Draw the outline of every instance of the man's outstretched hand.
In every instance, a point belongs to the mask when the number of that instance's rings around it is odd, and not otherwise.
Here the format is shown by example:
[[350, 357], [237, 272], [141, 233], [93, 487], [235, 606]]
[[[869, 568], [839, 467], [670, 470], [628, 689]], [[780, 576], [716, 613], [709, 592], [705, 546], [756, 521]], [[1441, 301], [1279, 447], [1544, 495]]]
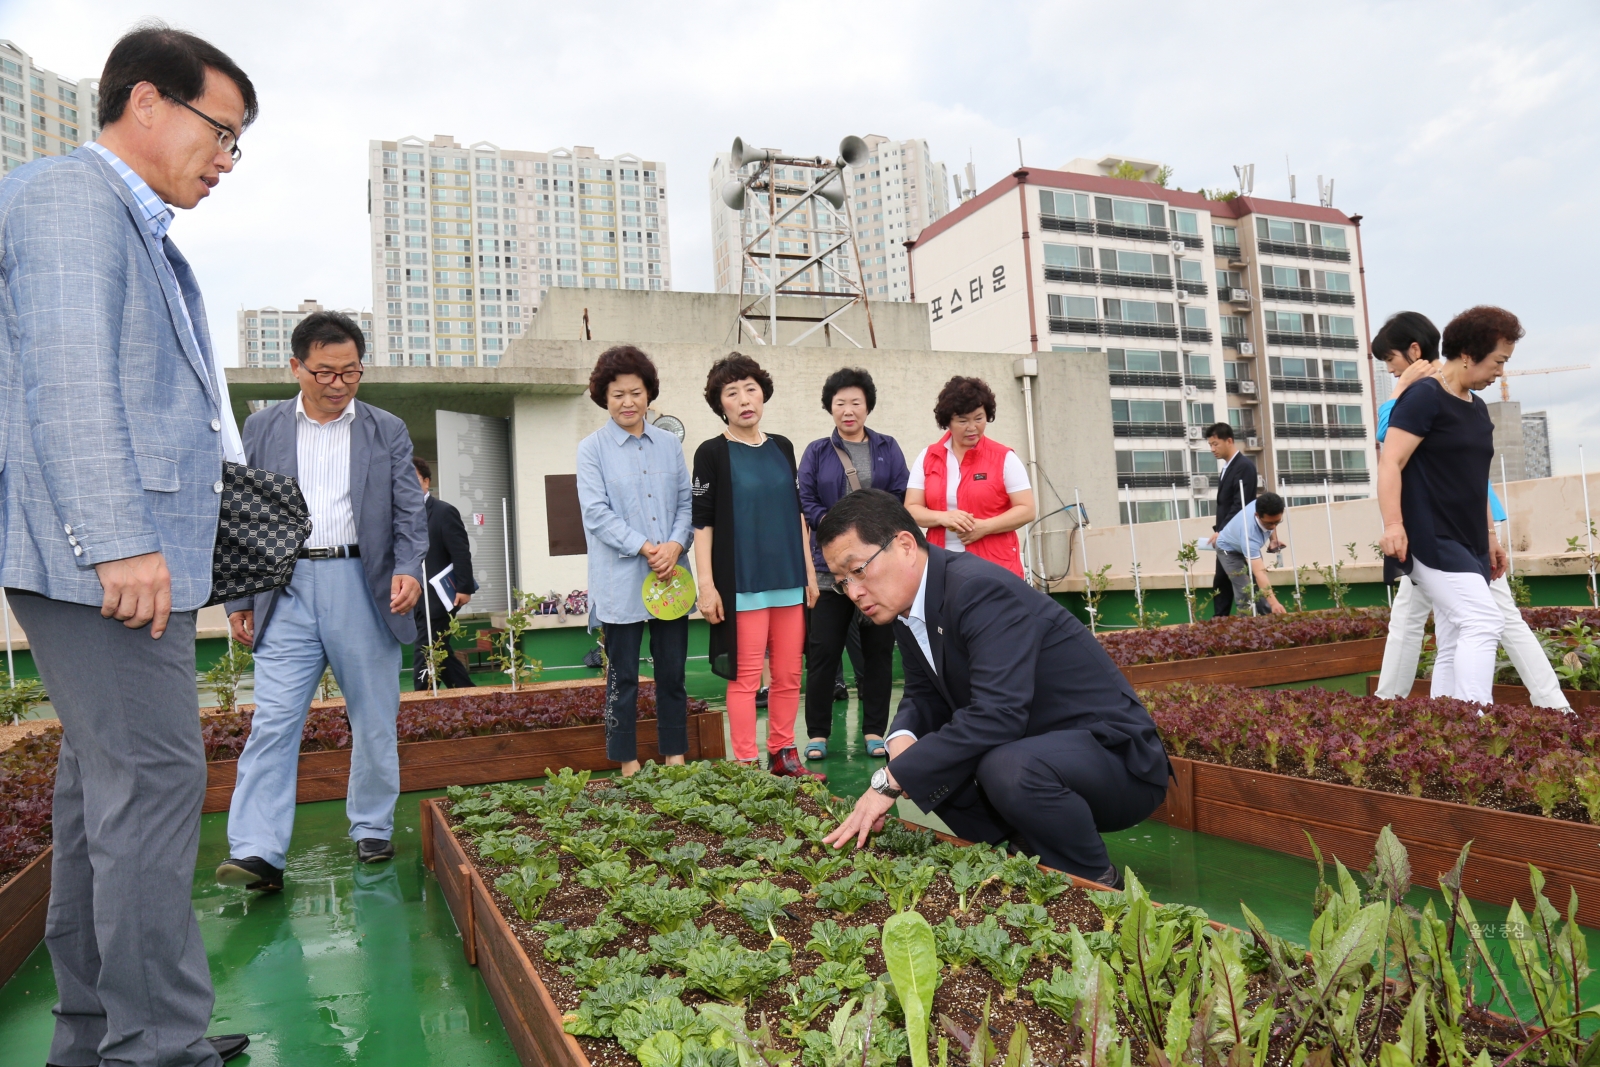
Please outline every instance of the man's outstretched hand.
[[864, 846], [869, 834], [883, 830], [887, 816], [897, 801], [869, 789], [858, 800], [852, 812], [838, 828], [824, 838], [824, 843], [838, 850], [854, 836], [858, 848]]

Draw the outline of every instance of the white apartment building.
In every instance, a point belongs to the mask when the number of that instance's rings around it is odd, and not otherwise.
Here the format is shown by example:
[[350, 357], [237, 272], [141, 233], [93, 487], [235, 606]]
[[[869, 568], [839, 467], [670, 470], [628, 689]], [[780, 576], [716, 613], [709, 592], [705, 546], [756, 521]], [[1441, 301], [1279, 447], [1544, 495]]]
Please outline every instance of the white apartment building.
[[415, 137], [369, 143], [369, 207], [375, 317], [379, 326], [376, 361], [393, 366], [497, 366], [507, 345], [522, 335], [551, 287], [671, 289], [671, 269], [665, 165], [627, 154], [602, 159], [585, 145], [539, 152], [506, 150], [485, 141], [464, 148], [447, 134], [425, 140]]
[[254, 368], [287, 367], [291, 352], [290, 340], [295, 327], [309, 314], [325, 310], [337, 310], [357, 321], [363, 334], [366, 350], [363, 363], [374, 363], [374, 322], [372, 312], [349, 308], [327, 309], [313, 298], [301, 302], [293, 311], [270, 306], [240, 310], [236, 313], [238, 366]]
[[[1154, 184], [1105, 176], [1125, 160], [1077, 161], [1060, 170], [1022, 168], [929, 226], [911, 246], [912, 297], [927, 303], [935, 349], [1104, 353], [1109, 380], [1123, 521], [1154, 521], [1213, 512], [1216, 465], [1204, 443], [1204, 425], [1226, 419], [1262, 473], [1262, 488], [1280, 491], [1292, 505], [1367, 497], [1375, 492], [1374, 396], [1360, 258], [1359, 219], [1321, 206], [1244, 197], [1219, 202]], [[1043, 418], [1072, 418], [1066, 410], [1043, 414]]]
[[98, 79], [73, 80], [36, 66], [30, 56], [10, 40], [0, 40], [0, 155], [5, 173], [34, 157], [68, 154], [97, 136]]
[[[880, 134], [865, 135], [870, 157], [860, 168], [845, 168], [849, 216], [855, 228], [860, 264], [860, 279], [870, 299], [910, 300], [904, 243], [948, 211], [948, 182], [945, 163], [933, 161], [926, 140], [891, 141]], [[721, 200], [721, 188], [727, 180], [749, 173], [754, 163], [741, 171], [732, 168], [729, 152], [716, 155], [708, 177], [712, 218], [714, 274], [717, 293], [758, 293], [755, 272], [745, 266], [741, 272], [743, 243], [758, 232], [766, 210], [764, 198], [753, 194], [743, 212], [734, 212]], [[795, 228], [779, 235], [780, 247], [786, 239], [796, 252], [810, 252], [804, 219], [794, 218]], [[810, 272], [796, 279], [788, 288], [803, 291], [821, 287], [823, 280]], [[785, 177], [808, 181], [821, 173], [811, 168], [785, 167]], [[850, 257], [840, 257], [840, 273], [855, 279], [857, 266]]]

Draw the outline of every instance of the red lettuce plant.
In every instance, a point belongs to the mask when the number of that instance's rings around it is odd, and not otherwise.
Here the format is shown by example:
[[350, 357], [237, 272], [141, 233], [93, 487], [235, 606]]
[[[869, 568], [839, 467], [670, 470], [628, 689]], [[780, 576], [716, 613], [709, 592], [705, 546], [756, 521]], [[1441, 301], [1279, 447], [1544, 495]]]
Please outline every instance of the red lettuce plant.
[[1387, 634], [1388, 608], [1370, 608], [1351, 611], [1332, 610], [1265, 616], [1230, 616], [1154, 630], [1141, 629], [1100, 633], [1099, 639], [1118, 666], [1182, 660], [1381, 637]]
[[56, 763], [61, 734], [58, 727], [22, 738], [0, 754], [0, 885], [29, 863], [51, 843], [51, 816]]

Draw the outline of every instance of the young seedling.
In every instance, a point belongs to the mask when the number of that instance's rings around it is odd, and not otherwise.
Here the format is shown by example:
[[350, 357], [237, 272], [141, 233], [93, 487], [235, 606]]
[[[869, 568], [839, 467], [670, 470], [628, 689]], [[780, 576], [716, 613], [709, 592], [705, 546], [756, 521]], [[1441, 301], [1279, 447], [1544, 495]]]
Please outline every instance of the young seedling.
[[850, 916], [867, 904], [884, 899], [884, 894], [873, 886], [864, 884], [867, 877], [866, 872], [858, 870], [833, 882], [824, 883], [819, 889], [817, 901], [818, 906]]
[[774, 923], [777, 918], [794, 918], [785, 909], [786, 905], [800, 902], [801, 894], [794, 889], [779, 887], [768, 880], [742, 883], [727, 901], [729, 909], [740, 914], [754, 930], [770, 932], [773, 945], [783, 944], [788, 946], [788, 941], [777, 932]]
[[622, 888], [612, 901], [614, 909], [624, 917], [649, 926], [661, 934], [669, 934], [702, 912], [709, 900], [708, 895], [697, 888], [671, 888], [665, 875], [651, 885], [635, 881]]
[[535, 857], [515, 870], [496, 878], [495, 885], [512, 903], [518, 914], [524, 921], [533, 922], [546, 898], [560, 884], [559, 859], [555, 855], [548, 854]]
[[620, 936], [626, 930], [621, 923], [610, 917], [602, 914], [588, 926], [566, 929], [564, 923], [555, 921], [538, 923], [535, 929], [547, 936], [543, 951], [545, 958], [553, 962], [574, 960], [579, 957], [592, 955], [595, 950]]
[[816, 952], [827, 961], [843, 963], [864, 958], [868, 945], [879, 936], [878, 927], [870, 925], [851, 927], [842, 927], [832, 919], [812, 923], [811, 938], [804, 946], [806, 950]]
[[734, 1004], [743, 1004], [748, 998], [759, 995], [776, 980], [789, 972], [789, 953], [785, 951], [753, 951], [743, 947], [704, 947], [691, 950], [685, 958], [685, 979], [688, 986], [702, 991], [713, 998]]
[[725, 904], [725, 897], [732, 887], [761, 876], [761, 866], [754, 860], [748, 860], [737, 866], [722, 866], [710, 868], [698, 868], [694, 874], [694, 887], [704, 890], [717, 905]]

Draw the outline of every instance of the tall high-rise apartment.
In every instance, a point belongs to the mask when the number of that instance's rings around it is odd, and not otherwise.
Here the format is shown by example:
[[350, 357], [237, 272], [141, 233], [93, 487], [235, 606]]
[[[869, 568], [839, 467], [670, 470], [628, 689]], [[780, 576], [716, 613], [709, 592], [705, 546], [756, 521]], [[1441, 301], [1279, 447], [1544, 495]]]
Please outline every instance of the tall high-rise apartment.
[[1206, 424], [1226, 420], [1262, 473], [1262, 484], [1295, 504], [1366, 497], [1374, 491], [1373, 392], [1357, 220], [1328, 207], [1247, 197], [1216, 201], [1154, 183], [1108, 176], [1131, 163], [1156, 178], [1159, 164], [1110, 158], [1074, 161], [1061, 169], [1021, 168], [928, 227], [910, 249], [914, 299], [927, 303], [935, 348], [958, 350], [1101, 353], [1107, 366], [1124, 521], [1146, 521], [1213, 512], [1216, 464], [1203, 439]]
[[9, 40], [0, 40], [0, 151], [6, 173], [33, 157], [69, 154], [81, 144], [94, 139], [100, 131], [96, 120], [99, 90], [98, 79], [73, 80], [36, 66], [30, 56]]
[[[253, 309], [241, 309], [236, 313], [238, 366], [253, 368], [287, 367], [291, 352], [290, 340], [295, 327], [309, 314], [327, 309], [314, 299], [303, 301], [293, 311], [269, 306]], [[372, 312], [343, 308], [336, 309], [356, 320], [363, 333], [366, 351], [364, 362], [371, 363], [375, 361], [373, 318]]]
[[522, 335], [551, 287], [671, 289], [671, 269], [665, 165], [626, 154], [604, 159], [584, 145], [541, 152], [507, 150], [483, 141], [464, 148], [446, 134], [427, 140], [415, 137], [369, 143], [369, 205], [375, 320], [379, 328], [375, 361], [395, 366], [496, 366], [508, 344]]
[[[864, 136], [870, 157], [860, 168], [845, 168], [851, 220], [855, 228], [863, 287], [870, 299], [909, 300], [910, 294], [904, 243], [948, 210], [946, 165], [933, 160], [925, 140], [892, 141], [878, 134]], [[742, 266], [742, 244], [758, 233], [766, 208], [761, 196], [752, 196], [743, 212], [734, 212], [721, 200], [721, 188], [727, 180], [750, 173], [754, 163], [741, 170], [733, 168], [729, 152], [716, 155], [709, 176], [713, 233], [714, 276], [717, 292], [756, 294], [759, 287], [753, 270]], [[793, 232], [779, 233], [780, 251], [806, 251], [805, 219], [795, 218]], [[827, 287], [816, 270], [796, 279], [788, 288], [801, 291]], [[855, 279], [857, 267], [850, 257], [839, 257], [839, 272]], [[782, 176], [803, 180], [821, 173], [810, 168], [784, 167], [797, 173]]]

